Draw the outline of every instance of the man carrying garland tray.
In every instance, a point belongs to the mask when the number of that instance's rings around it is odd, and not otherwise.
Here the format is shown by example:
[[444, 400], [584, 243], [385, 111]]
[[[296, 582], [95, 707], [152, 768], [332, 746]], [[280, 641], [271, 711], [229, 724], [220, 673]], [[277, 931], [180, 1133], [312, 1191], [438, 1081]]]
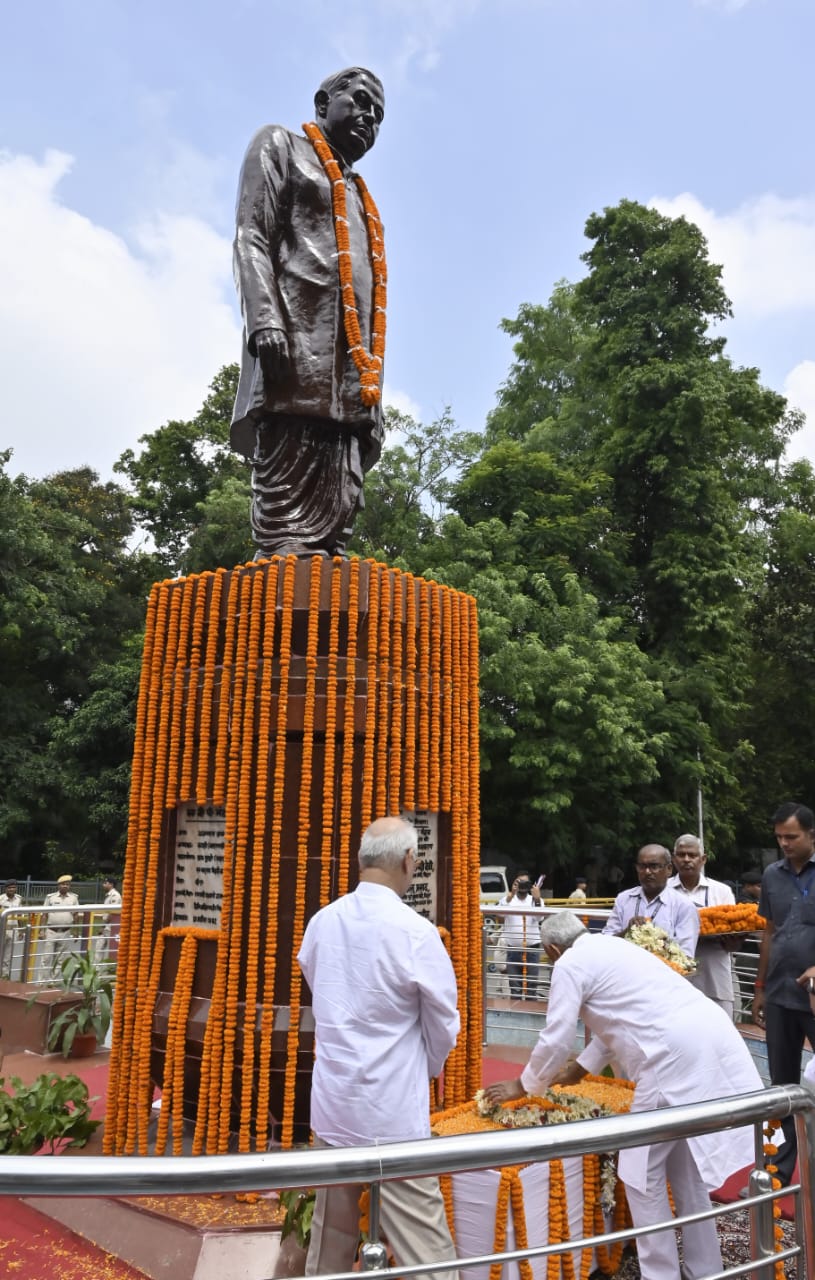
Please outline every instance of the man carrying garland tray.
[[382, 224], [370, 193], [352, 167], [375, 143], [384, 115], [383, 86], [373, 73], [357, 66], [328, 77], [314, 96], [316, 122], [303, 125], [306, 138], [274, 124], [263, 127], [252, 140], [243, 164], [237, 204], [234, 270], [244, 321], [244, 345], [231, 433], [232, 446], [252, 461], [252, 530], [260, 558], [278, 555], [343, 555], [357, 510], [363, 505], [363, 476], [379, 458], [382, 436], [381, 392], [385, 343], [386, 269]]
[[[490, 1085], [484, 1092], [491, 1103], [542, 1093], [552, 1083], [568, 1084], [603, 1069], [612, 1059], [635, 1084], [631, 1113], [749, 1093], [763, 1087], [747, 1047], [724, 1011], [658, 958], [618, 937], [589, 934], [576, 915], [563, 910], [543, 923], [540, 937], [553, 968], [546, 1024], [520, 1078]], [[753, 1164], [753, 1128], [747, 1127], [621, 1151], [618, 1172], [625, 1185], [633, 1223], [637, 1228], [671, 1220], [668, 1182], [680, 1217], [709, 1210], [709, 1194], [733, 1173]], [[715, 1222], [711, 1219], [682, 1227], [684, 1260], [682, 1280], [700, 1280], [723, 1269]], [[636, 1242], [642, 1280], [681, 1280], [675, 1234], [670, 1230], [641, 1235]], [[592, 1039], [573, 1064], [569, 1060], [579, 1018], [592, 1033]]]

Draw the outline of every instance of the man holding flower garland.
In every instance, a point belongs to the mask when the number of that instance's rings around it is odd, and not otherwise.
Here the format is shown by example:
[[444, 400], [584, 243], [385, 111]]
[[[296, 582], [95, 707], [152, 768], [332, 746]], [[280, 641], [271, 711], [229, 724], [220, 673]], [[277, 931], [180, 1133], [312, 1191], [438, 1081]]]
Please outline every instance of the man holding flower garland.
[[649, 921], [666, 932], [693, 959], [699, 935], [698, 912], [688, 899], [682, 897], [667, 885], [672, 869], [671, 856], [663, 845], [652, 843], [644, 846], [638, 852], [636, 863], [639, 887], [620, 892], [615, 899], [611, 912], [601, 933], [622, 936], [630, 926]]
[[314, 98], [316, 124], [303, 125], [306, 138], [274, 124], [261, 129], [250, 144], [240, 175], [233, 267], [244, 319], [244, 345], [231, 432], [232, 446], [252, 461], [252, 530], [260, 558], [275, 554], [344, 554], [356, 512], [363, 505], [362, 478], [379, 457], [382, 437], [381, 391], [385, 340], [386, 270], [381, 220], [365, 185], [352, 167], [374, 145], [385, 113], [382, 83], [371, 72], [356, 66], [327, 78]]
[[[691, 834], [682, 834], [674, 843], [673, 860], [676, 874], [668, 880], [668, 886], [687, 899], [699, 910], [704, 907], [736, 903], [733, 892], [728, 885], [705, 875], [706, 855], [698, 838]], [[692, 984], [722, 1007], [732, 1021], [734, 1014], [734, 988], [731, 952], [737, 949], [738, 943], [735, 939], [715, 938], [700, 938], [696, 955], [697, 971], [690, 978]]]

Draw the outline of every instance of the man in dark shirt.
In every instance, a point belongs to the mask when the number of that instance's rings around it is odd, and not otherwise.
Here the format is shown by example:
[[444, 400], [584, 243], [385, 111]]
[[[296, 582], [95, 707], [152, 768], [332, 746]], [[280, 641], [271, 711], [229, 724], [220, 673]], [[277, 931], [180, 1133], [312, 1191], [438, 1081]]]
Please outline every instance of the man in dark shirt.
[[[755, 1021], [765, 1027], [770, 1072], [772, 1084], [800, 1083], [804, 1039], [815, 1049], [815, 1021], [805, 989], [797, 981], [815, 956], [815, 814], [806, 806], [788, 801], [779, 808], [773, 818], [775, 835], [783, 857], [764, 870], [758, 911], [766, 920], [760, 951], [753, 1012]], [[781, 1185], [788, 1185], [792, 1178], [797, 1152], [793, 1117], [789, 1117], [782, 1122], [785, 1139], [775, 1160]]]

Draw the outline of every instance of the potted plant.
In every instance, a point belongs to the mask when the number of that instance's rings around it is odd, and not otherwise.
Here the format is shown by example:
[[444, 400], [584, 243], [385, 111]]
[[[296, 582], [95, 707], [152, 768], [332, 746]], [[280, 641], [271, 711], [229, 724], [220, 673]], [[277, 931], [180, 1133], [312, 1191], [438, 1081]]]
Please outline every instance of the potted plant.
[[101, 1122], [90, 1118], [91, 1102], [86, 1084], [75, 1075], [60, 1077], [53, 1073], [40, 1075], [32, 1084], [24, 1085], [19, 1078], [0, 1079], [0, 1154], [32, 1154], [44, 1148], [50, 1153], [84, 1146]]
[[90, 1056], [105, 1039], [110, 1025], [113, 992], [111, 980], [94, 962], [89, 953], [69, 953], [62, 961], [60, 983], [62, 991], [79, 996], [78, 1001], [59, 1014], [50, 1024], [47, 1037], [47, 1046], [50, 1050], [61, 1049], [64, 1058]]

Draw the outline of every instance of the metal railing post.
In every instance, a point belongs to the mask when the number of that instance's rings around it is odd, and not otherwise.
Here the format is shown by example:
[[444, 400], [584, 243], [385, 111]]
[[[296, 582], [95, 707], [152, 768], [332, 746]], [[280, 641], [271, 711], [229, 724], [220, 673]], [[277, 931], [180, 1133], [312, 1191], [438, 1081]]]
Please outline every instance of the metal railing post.
[[796, 1237], [802, 1249], [798, 1270], [799, 1280], [808, 1280], [815, 1272], [815, 1113], [811, 1110], [794, 1115], [798, 1152], [798, 1165], [801, 1190], [795, 1200]]
[[[750, 1238], [750, 1257], [760, 1264], [749, 1274], [752, 1280], [765, 1280], [772, 1275], [772, 1269], [775, 1264], [775, 1248], [773, 1206], [772, 1200], [749, 1206]], [[754, 1169], [750, 1171], [748, 1187], [750, 1196], [762, 1195], [772, 1191], [772, 1176], [763, 1169]], [[767, 1259], [767, 1263], [762, 1263], [762, 1259]]]
[[369, 1238], [362, 1246], [360, 1253], [360, 1265], [362, 1271], [371, 1271], [384, 1269], [388, 1266], [387, 1248], [379, 1241], [380, 1229], [380, 1211], [381, 1183], [371, 1181], [369, 1189]]

